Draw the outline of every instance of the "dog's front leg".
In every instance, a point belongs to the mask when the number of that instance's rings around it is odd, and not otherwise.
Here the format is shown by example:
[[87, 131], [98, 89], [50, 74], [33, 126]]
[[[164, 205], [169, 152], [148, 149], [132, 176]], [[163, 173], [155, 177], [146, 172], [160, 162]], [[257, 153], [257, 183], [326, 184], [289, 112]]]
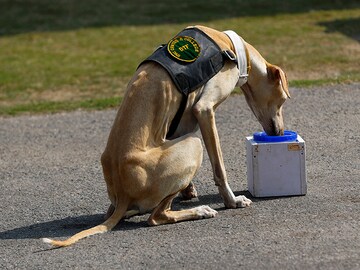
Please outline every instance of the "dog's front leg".
[[214, 175], [214, 180], [224, 201], [225, 206], [228, 208], [245, 207], [250, 205], [252, 201], [243, 196], [235, 196], [228, 183], [221, 149], [220, 144], [219, 138], [216, 126], [214, 106], [204, 106], [202, 102], [198, 102], [194, 107], [194, 113], [198, 121], [207, 151], [211, 162]]

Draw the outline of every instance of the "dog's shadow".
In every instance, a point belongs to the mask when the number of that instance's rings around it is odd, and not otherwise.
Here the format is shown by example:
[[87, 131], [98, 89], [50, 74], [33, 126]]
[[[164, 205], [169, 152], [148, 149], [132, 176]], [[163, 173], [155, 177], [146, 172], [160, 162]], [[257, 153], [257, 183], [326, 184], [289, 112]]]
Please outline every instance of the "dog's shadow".
[[[38, 239], [44, 237], [68, 237], [82, 230], [101, 224], [104, 220], [104, 214], [94, 214], [92, 215], [85, 215], [74, 217], [68, 217], [61, 219], [40, 223], [33, 224], [31, 225], [0, 232], [0, 239]], [[190, 200], [183, 200], [179, 197], [175, 198], [172, 207], [173, 210], [185, 209], [202, 205], [209, 205], [216, 210], [219, 211], [225, 210], [222, 199], [219, 194], [209, 194], [207, 195], [201, 195], [197, 198]], [[148, 226], [147, 224], [146, 217], [142, 218], [133, 218], [121, 220], [114, 230], [134, 230]], [[247, 191], [236, 192], [236, 195], [245, 195], [251, 198], [251, 196]]]

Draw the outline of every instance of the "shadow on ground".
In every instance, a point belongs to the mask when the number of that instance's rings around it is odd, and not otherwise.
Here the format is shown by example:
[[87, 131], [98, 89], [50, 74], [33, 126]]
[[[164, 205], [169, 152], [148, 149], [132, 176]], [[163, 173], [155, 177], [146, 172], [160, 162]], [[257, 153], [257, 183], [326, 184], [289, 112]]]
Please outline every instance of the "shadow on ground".
[[[104, 214], [94, 214], [92, 215], [85, 215], [73, 217], [67, 217], [62, 219], [39, 223], [13, 229], [6, 231], [0, 232], [0, 239], [37, 239], [45, 237], [68, 237], [82, 230], [101, 224], [104, 220]], [[226, 210], [223, 204], [222, 199], [219, 194], [209, 194], [207, 195], [200, 196], [196, 199], [185, 201], [178, 197], [174, 200], [173, 209], [176, 210], [184, 209], [204, 205], [211, 205], [215, 210], [220, 211]], [[148, 226], [146, 220], [142, 219], [131, 219], [123, 220], [115, 227], [114, 231], [121, 230], [134, 230]], [[240, 195], [244, 195], [253, 200], [253, 201], [260, 201], [259, 199], [255, 199], [246, 191], [240, 191], [235, 193], [236, 196]]]

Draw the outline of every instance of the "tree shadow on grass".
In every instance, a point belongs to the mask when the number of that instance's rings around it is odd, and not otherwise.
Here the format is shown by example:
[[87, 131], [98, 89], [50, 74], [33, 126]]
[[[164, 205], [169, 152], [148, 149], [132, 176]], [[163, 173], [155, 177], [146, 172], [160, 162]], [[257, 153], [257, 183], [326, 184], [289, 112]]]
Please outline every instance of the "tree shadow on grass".
[[251, 0], [246, 1], [234, 0], [201, 0], [197, 1], [189, 0], [176, 1], [172, 0], [155, 0], [151, 1], [145, 0], [128, 1], [108, 0], [60, 0], [56, 1], [44, 0], [0, 0], [0, 36], [5, 36], [31, 32], [62, 31], [93, 27], [132, 25], [147, 25], [181, 23], [188, 23], [205, 22], [213, 20], [249, 16], [269, 16], [284, 13], [297, 13], [315, 10], [345, 9], [359, 7], [360, 3], [356, 0], [336, 0], [330, 2], [326, 0], [296, 0], [292, 1], [264, 0]]
[[326, 32], [329, 33], [339, 32], [340, 33], [347, 36], [360, 42], [360, 17], [356, 18], [352, 18], [340, 20], [336, 20], [328, 22], [322, 22], [318, 24], [326, 27]]

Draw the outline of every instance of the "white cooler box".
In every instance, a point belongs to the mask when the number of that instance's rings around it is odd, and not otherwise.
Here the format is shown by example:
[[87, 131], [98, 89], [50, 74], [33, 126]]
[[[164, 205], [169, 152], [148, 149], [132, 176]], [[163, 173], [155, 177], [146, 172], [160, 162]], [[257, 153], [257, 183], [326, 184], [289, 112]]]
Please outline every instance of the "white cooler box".
[[247, 163], [247, 179], [249, 192], [255, 197], [289, 196], [296, 195], [305, 195], [307, 191], [305, 160], [305, 142], [296, 132], [290, 131], [285, 131], [284, 136], [268, 136], [263, 132], [254, 133], [254, 136], [246, 137]]

